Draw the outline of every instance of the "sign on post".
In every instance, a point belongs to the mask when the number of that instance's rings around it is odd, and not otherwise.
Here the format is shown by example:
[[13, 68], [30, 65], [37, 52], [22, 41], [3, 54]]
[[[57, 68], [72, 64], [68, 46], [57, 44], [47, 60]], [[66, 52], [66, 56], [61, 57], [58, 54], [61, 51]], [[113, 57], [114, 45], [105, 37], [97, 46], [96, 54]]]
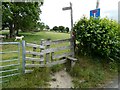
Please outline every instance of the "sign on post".
[[100, 8], [93, 10], [90, 11], [90, 17], [92, 17], [96, 18], [100, 17]]
[[66, 7], [62, 8], [62, 10], [70, 10], [72, 8], [70, 7]]

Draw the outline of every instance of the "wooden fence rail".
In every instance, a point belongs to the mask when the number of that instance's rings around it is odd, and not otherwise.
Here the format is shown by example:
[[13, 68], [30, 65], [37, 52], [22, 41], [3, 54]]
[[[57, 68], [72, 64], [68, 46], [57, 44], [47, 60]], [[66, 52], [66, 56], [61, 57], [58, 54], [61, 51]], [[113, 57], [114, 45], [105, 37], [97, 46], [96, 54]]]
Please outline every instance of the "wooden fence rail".
[[[40, 43], [40, 45], [39, 45], [35, 43], [31, 44], [33, 43], [28, 43], [24, 41], [22, 41], [23, 53], [23, 71], [24, 73], [28, 73], [32, 71], [31, 68], [36, 67], [50, 67], [57, 64], [62, 64], [66, 62], [67, 61], [67, 57], [75, 56], [74, 55], [74, 51], [72, 51], [74, 47], [71, 43], [72, 43], [72, 40], [70, 39], [58, 40], [52, 41], [48, 39], [49, 40], [44, 41], [46, 40], [41, 40]], [[66, 43], [63, 45], [67, 45], [65, 44], [68, 43], [67, 46], [60, 45], [60, 44], [64, 43]], [[29, 50], [31, 49], [27, 50], [28, 47], [32, 47], [33, 49], [31, 50]], [[52, 48], [52, 45], [56, 45], [56, 47], [53, 46]]]

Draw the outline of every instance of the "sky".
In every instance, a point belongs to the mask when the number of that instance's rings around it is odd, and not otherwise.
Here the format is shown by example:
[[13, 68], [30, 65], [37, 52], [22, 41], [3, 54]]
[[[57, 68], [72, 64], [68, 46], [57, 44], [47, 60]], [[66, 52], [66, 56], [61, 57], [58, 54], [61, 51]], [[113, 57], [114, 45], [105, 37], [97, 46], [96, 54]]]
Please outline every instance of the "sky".
[[[90, 16], [90, 10], [94, 10], [96, 8], [96, 4], [97, 0], [44, 0], [44, 3], [42, 7], [41, 5], [42, 14], [40, 16], [41, 21], [45, 23], [45, 24], [50, 26], [50, 28], [54, 27], [55, 26], [62, 26], [60, 25], [71, 28], [71, 23], [70, 10], [63, 11], [62, 8], [64, 7], [68, 7], [70, 6], [70, 2], [72, 3], [73, 13], [73, 22], [74, 24], [84, 16], [82, 15], [84, 15], [89, 18]], [[100, 16], [102, 18], [107, 16], [108, 18], [118, 20], [118, 3], [120, 0], [99, 0]]]

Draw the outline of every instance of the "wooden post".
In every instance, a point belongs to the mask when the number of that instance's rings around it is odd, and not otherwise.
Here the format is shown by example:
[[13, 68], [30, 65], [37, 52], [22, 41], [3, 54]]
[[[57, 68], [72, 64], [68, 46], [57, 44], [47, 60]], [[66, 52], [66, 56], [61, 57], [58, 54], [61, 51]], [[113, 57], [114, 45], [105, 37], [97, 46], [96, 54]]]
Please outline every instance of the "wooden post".
[[71, 41], [71, 45], [73, 48], [72, 47], [71, 52], [73, 52], [72, 58], [73, 56], [74, 58], [75, 48], [75, 32], [73, 30], [73, 14], [72, 3], [70, 1], [70, 5], [71, 9], [70, 8], [71, 12], [71, 31], [70, 35], [72, 40]]
[[[63, 10], [70, 10], [71, 12], [70, 11], [71, 21], [71, 25], [70, 38], [72, 39], [71, 46], [73, 46], [73, 49], [70, 51], [75, 53], [75, 44], [76, 46], [75, 42], [76, 44], [75, 39], [75, 32], [73, 32], [73, 14], [72, 3], [70, 1], [70, 7], [64, 7]], [[72, 56], [74, 57], [74, 53]], [[74, 34], [73, 35], [73, 33], [74, 33]]]
[[22, 62], [23, 74], [25, 73], [25, 68], [26, 58], [26, 54], [25, 45], [25, 41], [22, 41]]
[[[42, 46], [44, 46], [44, 39], [41, 39], [40, 44]], [[41, 52], [45, 49], [43, 48], [41, 48], [40, 51]], [[40, 58], [44, 58], [44, 56], [42, 55], [40, 55]], [[44, 62], [40, 62], [40, 64], [45, 62], [43, 61]]]
[[51, 55], [51, 61], [53, 61], [54, 52], [52, 52]]
[[66, 71], [70, 71], [71, 69], [71, 60], [67, 60], [66, 64], [65, 62], [66, 70]]
[[[33, 47], [33, 52], [37, 51], [36, 50], [36, 47]], [[35, 55], [33, 55], [33, 58], [37, 56]], [[34, 61], [32, 61], [32, 64], [34, 64]], [[34, 44], [36, 44], [35, 41]]]
[[[50, 53], [46, 53], [46, 63], [50, 62]], [[49, 44], [47, 46], [46, 44], [46, 49], [50, 48], [50, 44]], [[50, 41], [50, 39], [47, 39], [48, 44], [49, 43]]]

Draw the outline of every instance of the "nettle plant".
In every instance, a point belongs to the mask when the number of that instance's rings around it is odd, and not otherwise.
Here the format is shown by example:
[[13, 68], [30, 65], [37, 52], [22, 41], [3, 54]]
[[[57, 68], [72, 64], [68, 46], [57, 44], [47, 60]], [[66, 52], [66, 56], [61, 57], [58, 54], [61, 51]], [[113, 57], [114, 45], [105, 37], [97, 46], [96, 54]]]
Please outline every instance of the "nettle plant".
[[95, 19], [91, 17], [92, 18], [88, 19], [86, 17], [82, 17], [84, 18], [81, 18], [78, 22], [74, 24], [74, 28], [73, 29], [76, 33], [76, 40], [80, 43], [78, 44], [79, 52], [80, 52], [85, 55], [90, 55], [109, 59], [110, 60], [119, 60], [120, 62], [120, 36], [118, 28], [118, 24], [115, 20], [111, 20], [107, 18], [100, 19], [99, 17], [99, 19]]

